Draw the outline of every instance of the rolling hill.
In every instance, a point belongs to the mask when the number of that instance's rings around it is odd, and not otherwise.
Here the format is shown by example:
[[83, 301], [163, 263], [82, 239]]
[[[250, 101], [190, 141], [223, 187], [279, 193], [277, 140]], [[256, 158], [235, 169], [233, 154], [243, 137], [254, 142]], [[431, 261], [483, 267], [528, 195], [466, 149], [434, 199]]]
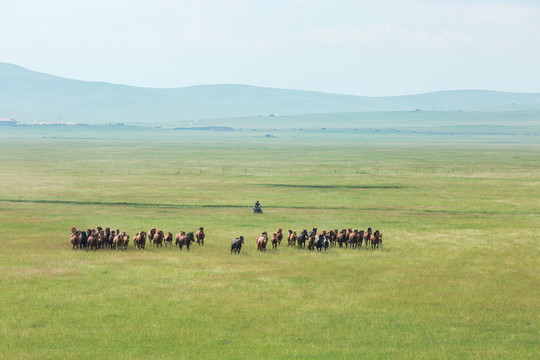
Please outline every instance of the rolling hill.
[[118, 123], [155, 125], [193, 120], [256, 116], [333, 113], [392, 111], [414, 111], [418, 109], [425, 111], [506, 111], [540, 109], [540, 94], [494, 92], [481, 90], [447, 91], [405, 96], [381, 97], [366, 97], [294, 90], [277, 89], [242, 85], [208, 85], [166, 89], [136, 87], [99, 82], [73, 80], [28, 70], [12, 64], [0, 63], [0, 117], [10, 117], [22, 123], [43, 122], [70, 122], [96, 124]]

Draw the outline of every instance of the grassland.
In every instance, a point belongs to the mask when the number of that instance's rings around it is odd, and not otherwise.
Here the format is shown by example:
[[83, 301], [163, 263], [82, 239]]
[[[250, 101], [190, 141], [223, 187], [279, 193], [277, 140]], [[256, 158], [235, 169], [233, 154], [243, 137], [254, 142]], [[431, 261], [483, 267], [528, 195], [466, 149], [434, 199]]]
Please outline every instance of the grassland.
[[[368, 358], [373, 359], [535, 359], [539, 351], [540, 250], [538, 236], [540, 229], [540, 146], [533, 136], [516, 142], [516, 135], [459, 135], [416, 133], [352, 133], [348, 131], [295, 131], [281, 128], [267, 136], [266, 130], [219, 133], [136, 128], [15, 128], [0, 132], [0, 354], [7, 359], [105, 358], [124, 359], [161, 358], [259, 359], [264, 358], [324, 359]], [[84, 252], [71, 250], [68, 233], [72, 225], [83, 228], [100, 226], [119, 228], [131, 234], [155, 226], [174, 233], [205, 226], [207, 244], [187, 252], [171, 249]], [[327, 255], [282, 247], [277, 251], [255, 252], [254, 237], [263, 230], [362, 227], [371, 226], [384, 232], [384, 248], [376, 251], [332, 248]], [[231, 238], [243, 234], [247, 239], [240, 256], [229, 255]], [[251, 206], [258, 198], [266, 211], [261, 217], [251, 214]]]

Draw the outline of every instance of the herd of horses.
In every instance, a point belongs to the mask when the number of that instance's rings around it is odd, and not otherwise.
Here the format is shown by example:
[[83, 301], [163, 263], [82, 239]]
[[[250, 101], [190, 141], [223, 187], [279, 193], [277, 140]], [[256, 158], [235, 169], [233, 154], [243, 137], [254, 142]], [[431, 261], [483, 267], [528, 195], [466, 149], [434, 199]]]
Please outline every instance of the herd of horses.
[[[79, 230], [72, 226], [70, 240], [73, 250], [81, 249], [92, 250], [104, 249], [127, 250], [130, 240], [130, 236], [125, 232], [118, 230], [112, 230], [108, 227], [104, 229], [98, 226], [97, 229]], [[133, 244], [138, 249], [145, 249], [147, 240], [153, 247], [172, 247], [173, 235], [170, 231], [166, 236], [165, 231], [152, 227], [148, 232], [144, 231], [137, 233], [133, 238]], [[192, 242], [196, 242], [199, 245], [204, 245], [204, 241], [205, 237], [204, 228], [200, 227], [198, 231], [185, 233], [183, 230], [175, 235], [175, 245], [182, 249], [185, 245], [188, 251]]]
[[[287, 245], [291, 247], [306, 248], [311, 251], [321, 252], [326, 251], [332, 246], [344, 247], [353, 249], [364, 246], [374, 249], [382, 247], [382, 233], [377, 229], [374, 233], [370, 226], [366, 231], [348, 228], [340, 231], [336, 229], [318, 232], [316, 227], [309, 232], [305, 229], [298, 234], [295, 230], [288, 230]], [[73, 250], [81, 249], [92, 250], [104, 249], [127, 250], [131, 237], [125, 232], [100, 227], [81, 231], [72, 226], [70, 239]], [[133, 238], [133, 244], [138, 249], [145, 249], [147, 240], [154, 247], [172, 247], [173, 235], [170, 231], [166, 236], [165, 231], [152, 227], [148, 232], [144, 231], [137, 233]], [[188, 251], [191, 243], [195, 242], [199, 245], [204, 245], [205, 233], [201, 226], [197, 232], [187, 232], [181, 231], [174, 236], [175, 244], [181, 250], [185, 245]], [[265, 230], [256, 239], [257, 250], [265, 252], [269, 241], [273, 250], [277, 249], [284, 237], [282, 229], [280, 228], [269, 237]], [[239, 254], [244, 243], [244, 237], [240, 236], [231, 242], [231, 253]]]
[[[316, 227], [309, 232], [305, 229], [298, 234], [296, 231], [288, 230], [289, 233], [287, 237], [288, 246], [292, 247], [305, 248], [307, 242], [307, 249], [311, 251], [317, 250], [317, 252], [328, 251], [330, 246], [334, 246], [356, 248], [361, 247], [363, 242], [366, 247], [370, 247], [374, 249], [382, 247], [382, 233], [377, 229], [374, 233], [370, 226], [367, 231], [348, 228], [340, 231], [335, 229], [318, 233]], [[272, 234], [270, 241], [266, 231], [257, 237], [256, 242], [257, 250], [265, 252], [269, 240], [273, 249], [277, 249], [281, 242], [284, 236], [281, 227]], [[231, 245], [231, 253], [233, 252], [236, 238]]]

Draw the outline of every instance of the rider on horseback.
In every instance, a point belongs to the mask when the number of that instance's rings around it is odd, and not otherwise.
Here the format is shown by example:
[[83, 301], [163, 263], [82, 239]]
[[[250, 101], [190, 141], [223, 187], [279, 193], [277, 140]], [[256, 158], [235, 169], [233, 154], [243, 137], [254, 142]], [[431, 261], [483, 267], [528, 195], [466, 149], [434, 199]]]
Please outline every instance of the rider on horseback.
[[262, 208], [260, 202], [257, 200], [254, 206], [253, 211], [255, 213], [262, 213]]

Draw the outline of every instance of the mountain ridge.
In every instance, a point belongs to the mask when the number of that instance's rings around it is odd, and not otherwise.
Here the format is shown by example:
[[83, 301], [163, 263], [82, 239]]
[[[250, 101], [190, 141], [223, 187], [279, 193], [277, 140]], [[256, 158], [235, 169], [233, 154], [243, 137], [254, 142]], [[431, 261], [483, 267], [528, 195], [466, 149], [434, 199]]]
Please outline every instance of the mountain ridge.
[[158, 124], [167, 122], [252, 116], [289, 115], [329, 113], [395, 111], [506, 111], [540, 109], [540, 93], [514, 93], [486, 90], [447, 90], [420, 94], [380, 97], [360, 96], [311, 91], [270, 88], [239, 84], [199, 85], [175, 88], [147, 88], [93, 81], [75, 80], [29, 70], [14, 64], [0, 63], [0, 117], [10, 117], [21, 122], [52, 122], [56, 121], [101, 124], [112, 122]]

